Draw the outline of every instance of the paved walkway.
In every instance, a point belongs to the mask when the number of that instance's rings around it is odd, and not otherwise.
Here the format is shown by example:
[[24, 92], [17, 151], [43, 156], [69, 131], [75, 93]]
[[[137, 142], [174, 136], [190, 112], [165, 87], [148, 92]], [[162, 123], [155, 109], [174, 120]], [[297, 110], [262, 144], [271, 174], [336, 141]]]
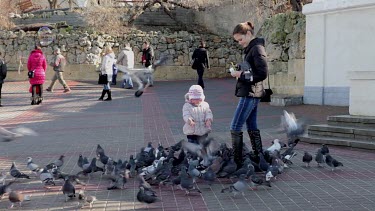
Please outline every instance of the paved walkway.
[[[26, 158], [31, 156], [36, 164], [43, 166], [56, 159], [63, 153], [66, 157], [66, 162], [63, 167], [64, 172], [77, 173], [80, 169], [76, 165], [79, 154], [93, 158], [96, 145], [101, 143], [110, 157], [126, 159], [151, 140], [156, 146], [159, 141], [166, 147], [183, 138], [182, 129], [183, 122], [181, 117], [184, 95], [193, 81], [156, 82], [141, 98], [134, 98], [134, 90], [113, 89], [113, 102], [97, 102], [102, 88], [94, 83], [69, 81], [72, 88], [72, 94], [62, 94], [63, 89], [58, 85], [54, 93], [45, 93], [45, 100], [41, 106], [30, 106], [27, 82], [8, 82], [3, 85], [3, 103], [5, 107], [0, 107], [0, 125], [11, 128], [21, 124], [39, 132], [39, 137], [25, 137], [10, 143], [0, 142], [0, 170], [8, 172], [12, 161], [16, 162], [20, 169], [28, 173], [26, 166]], [[184, 191], [168, 186], [155, 187], [162, 201], [151, 205], [142, 204], [136, 201], [137, 183], [132, 178], [123, 190], [106, 191], [109, 181], [99, 173], [90, 178], [87, 186], [77, 185], [76, 189], [85, 189], [88, 194], [95, 195], [98, 199], [91, 210], [266, 210], [375, 210], [375, 155], [373, 151], [336, 147], [331, 147], [332, 155], [344, 163], [344, 168], [333, 172], [326, 168], [317, 168], [315, 164], [309, 169], [303, 168], [301, 159], [304, 149], [314, 154], [319, 146], [300, 143], [297, 147], [298, 155], [295, 160], [295, 165], [277, 178], [272, 188], [261, 188], [256, 191], [247, 190], [244, 197], [239, 195], [235, 198], [219, 192], [222, 188], [236, 180], [220, 179], [211, 187], [201, 182], [197, 183], [203, 192], [186, 197]], [[263, 102], [259, 108], [259, 127], [266, 147], [274, 138], [285, 139], [285, 135], [276, 133], [283, 109], [293, 112], [299, 117], [305, 118], [308, 123], [324, 123], [327, 115], [348, 114], [348, 107], [315, 106], [307, 105], [285, 107], [273, 107]], [[210, 103], [214, 116], [213, 131], [212, 136], [223, 142], [230, 142], [229, 125], [238, 100], [233, 96], [235, 81], [231, 79], [206, 80], [206, 100]], [[24, 203], [22, 210], [79, 210], [78, 202], [74, 200], [65, 203], [61, 190], [61, 181], [56, 187], [46, 190], [38, 180], [34, 178], [30, 180], [22, 180], [12, 185], [13, 189], [31, 195], [31, 201]], [[5, 210], [9, 203], [6, 196], [0, 202], [0, 210]], [[244, 140], [249, 144], [247, 134]]]

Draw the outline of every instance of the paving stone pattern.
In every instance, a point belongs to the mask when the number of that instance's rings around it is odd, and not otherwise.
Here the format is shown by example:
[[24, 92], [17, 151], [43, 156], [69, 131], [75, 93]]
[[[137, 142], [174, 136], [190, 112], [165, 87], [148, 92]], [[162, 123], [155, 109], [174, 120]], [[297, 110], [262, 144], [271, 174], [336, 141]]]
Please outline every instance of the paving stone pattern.
[[[11, 162], [15, 161], [19, 168], [26, 173], [31, 174], [26, 168], [26, 158], [31, 156], [36, 164], [43, 166], [56, 159], [63, 153], [66, 157], [62, 171], [76, 174], [81, 169], [76, 165], [79, 154], [92, 158], [95, 154], [96, 145], [101, 143], [109, 157], [127, 159], [150, 141], [156, 146], [159, 142], [166, 146], [173, 144], [185, 137], [182, 132], [182, 108], [184, 101], [184, 94], [195, 81], [156, 82], [154, 87], [150, 87], [141, 98], [134, 98], [134, 91], [113, 87], [113, 101], [103, 102], [97, 100], [101, 92], [102, 87], [92, 82], [68, 81], [73, 91], [66, 95], [58, 84], [54, 93], [45, 93], [45, 99], [40, 106], [31, 106], [28, 91], [28, 82], [8, 82], [3, 85], [3, 105], [0, 109], [0, 125], [11, 128], [21, 125], [34, 129], [40, 134], [36, 137], [25, 137], [9, 143], [0, 142], [0, 170], [8, 173]], [[198, 181], [202, 194], [194, 193], [188, 196], [176, 187], [166, 186], [155, 187], [161, 201], [150, 205], [141, 204], [136, 199], [137, 187], [138, 183], [133, 179], [128, 182], [125, 189], [108, 191], [109, 181], [100, 173], [96, 173], [89, 178], [83, 178], [87, 186], [77, 185], [76, 190], [84, 189], [88, 195], [95, 195], [98, 199], [91, 210], [213, 210], [345, 210], [375, 210], [375, 155], [373, 151], [355, 149], [340, 147], [330, 147], [332, 156], [344, 163], [344, 167], [332, 172], [328, 167], [318, 168], [314, 162], [311, 168], [304, 168], [301, 160], [304, 149], [314, 154], [319, 146], [301, 143], [296, 148], [298, 153], [293, 166], [277, 177], [270, 188], [260, 187], [257, 191], [247, 190], [244, 196], [238, 195], [234, 198], [230, 195], [220, 193], [221, 189], [236, 181], [236, 179], [219, 179], [211, 186]], [[261, 130], [264, 146], [269, 146], [271, 141], [276, 138], [285, 140], [285, 135], [277, 132], [283, 108], [295, 113], [297, 117], [303, 117], [307, 123], [325, 123], [328, 115], [348, 114], [348, 107], [340, 107], [305, 105], [282, 107], [274, 107], [262, 102], [259, 107], [258, 126]], [[235, 81], [231, 79], [206, 80], [205, 96], [214, 114], [213, 131], [210, 135], [219, 141], [230, 143], [229, 125], [237, 103], [237, 98], [233, 96]], [[24, 203], [22, 207], [14, 210], [76, 210], [82, 208], [77, 199], [66, 202], [61, 190], [62, 181], [58, 181], [56, 186], [46, 189], [33, 175], [31, 180], [18, 180], [11, 188], [31, 196], [31, 200]], [[0, 202], [0, 210], [6, 210], [10, 203], [6, 195]], [[249, 143], [248, 135], [244, 134], [245, 143]], [[90, 210], [87, 205], [81, 209]]]

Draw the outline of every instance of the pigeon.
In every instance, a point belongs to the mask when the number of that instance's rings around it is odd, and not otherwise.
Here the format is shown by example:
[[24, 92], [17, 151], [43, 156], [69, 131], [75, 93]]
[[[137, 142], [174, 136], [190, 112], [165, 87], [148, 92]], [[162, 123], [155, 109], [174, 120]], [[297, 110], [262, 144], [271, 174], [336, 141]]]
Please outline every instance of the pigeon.
[[158, 201], [159, 201], [159, 200], [155, 194], [156, 193], [154, 193], [150, 191], [145, 190], [144, 187], [139, 187], [139, 190], [137, 194], [137, 199], [140, 203], [141, 202], [149, 204], [154, 203]]
[[139, 187], [143, 187], [145, 190], [150, 191], [155, 193], [157, 192], [153, 191], [151, 185], [146, 181], [145, 180], [143, 176], [141, 175], [138, 176], [139, 183]]
[[216, 175], [214, 171], [212, 169], [210, 165], [208, 168], [201, 172], [202, 176], [200, 177], [204, 180], [207, 181], [210, 186], [211, 186], [216, 179]]
[[185, 192], [185, 195], [187, 195], [193, 190], [197, 191], [198, 193], [202, 193], [201, 192], [198, 188], [194, 182], [193, 177], [189, 176], [186, 171], [186, 167], [182, 167], [184, 168], [181, 168], [181, 184], [180, 184], [183, 190], [184, 188]]
[[309, 163], [310, 165], [310, 163], [313, 159], [312, 155], [310, 154], [306, 151], [304, 151], [304, 155], [302, 159], [302, 160], [306, 165], [306, 167], [310, 167]]
[[255, 174], [254, 174], [250, 177], [252, 184], [255, 186], [251, 189], [256, 190], [258, 186], [263, 185], [268, 186], [266, 187], [271, 187], [270, 181], [265, 181], [261, 178]]
[[97, 146], [96, 153], [96, 154], [99, 158], [99, 154], [102, 153], [104, 154], [104, 150], [99, 143]]
[[264, 158], [263, 154], [261, 152], [259, 155], [260, 160], [259, 161], [259, 166], [262, 171], [266, 172], [268, 170], [269, 166], [269, 165]]
[[77, 197], [75, 195], [75, 188], [68, 178], [66, 178], [64, 183], [62, 187], [62, 191], [65, 196], [65, 202], [67, 202], [69, 198]]
[[61, 155], [58, 160], [57, 160], [53, 162], [58, 168], [61, 168], [63, 166], [64, 162], [64, 157], [66, 156], [62, 155]]
[[288, 112], [284, 110], [283, 112], [283, 116], [281, 118], [281, 125], [282, 127], [285, 131], [288, 137], [296, 137], [304, 133], [304, 124], [300, 121], [298, 121], [293, 113], [288, 113]]
[[43, 182], [45, 186], [48, 185], [53, 185], [55, 186], [54, 178], [52, 174], [50, 172], [49, 173], [47, 169], [43, 169], [39, 176], [41, 181]]
[[33, 173], [37, 175], [43, 171], [44, 170], [37, 165], [38, 164], [33, 163], [32, 159], [33, 158], [29, 157], [27, 159], [27, 166]]
[[324, 156], [321, 151], [321, 149], [319, 149], [315, 157], [315, 161], [317, 162], [318, 167], [321, 167], [320, 164], [324, 163]]
[[11, 167], [10, 170], [10, 175], [15, 178], [23, 178], [30, 179], [30, 176], [27, 175], [23, 173], [18, 170], [16, 165], [15, 162], [13, 162]]
[[29, 128], [23, 127], [19, 127], [15, 128], [11, 131], [8, 130], [2, 127], [0, 127], [0, 134], [4, 135], [3, 142], [9, 142], [21, 137], [26, 136], [37, 136], [38, 134], [36, 132]]
[[229, 176], [237, 170], [237, 164], [235, 163], [233, 158], [232, 157], [229, 161], [225, 166], [222, 166], [222, 170], [218, 173], [218, 178], [231, 177]]
[[84, 162], [84, 159], [81, 153], [79, 156], [78, 162], [77, 160], [77, 165], [81, 168], [83, 168], [83, 165], [87, 163]]
[[334, 171], [334, 169], [340, 166], [343, 166], [343, 164], [332, 157], [331, 155], [327, 154], [325, 156], [326, 161], [325, 159], [325, 161], [328, 166], [332, 167], [332, 171]]
[[46, 164], [46, 169], [49, 170], [50, 170], [54, 167], [52, 166], [56, 166], [58, 168], [62, 167], [62, 166], [64, 163], [64, 157], [66, 156], [62, 155], [58, 158], [60, 159], [55, 160], [54, 162], [50, 163], [47, 165]]
[[14, 184], [14, 181], [13, 181], [9, 182], [10, 183], [4, 185], [0, 185], [0, 199], [2, 199], [2, 197], [5, 193], [9, 193], [11, 191], [9, 187], [13, 182]]
[[274, 150], [280, 151], [281, 147], [281, 145], [279, 139], [275, 139], [273, 142], [273, 145], [269, 147], [266, 151], [272, 152], [276, 151]]
[[241, 174], [238, 181], [231, 185], [230, 187], [222, 189], [221, 192], [222, 193], [223, 193], [228, 190], [229, 190], [229, 192], [234, 194], [234, 198], [238, 193], [241, 193], [244, 197], [244, 192], [247, 186], [246, 182], [245, 181], [245, 174]]
[[2, 183], [2, 185], [5, 185], [5, 183], [7, 175], [5, 172], [0, 172], [0, 183]]
[[77, 173], [77, 177], [78, 176], [81, 174], [85, 174], [83, 175], [87, 176], [87, 174], [95, 172], [100, 171], [104, 172], [104, 169], [100, 167], [97, 166], [96, 163], [97, 158], [96, 157], [92, 158], [92, 159], [91, 163], [87, 164], [84, 164], [83, 166], [83, 170], [81, 172]]
[[10, 209], [13, 208], [15, 203], [19, 203], [19, 207], [23, 206], [22, 205], [22, 202], [25, 201], [30, 201], [30, 196], [28, 195], [26, 196], [19, 192], [15, 191], [11, 191], [9, 194], [9, 201], [11, 202], [11, 206], [9, 207]]
[[95, 196], [86, 195], [83, 190], [79, 190], [81, 191], [79, 192], [78, 197], [80, 200], [84, 200], [84, 203], [89, 203], [89, 207], [92, 208], [94, 202], [98, 200], [97, 199]]
[[329, 149], [327, 145], [323, 144], [322, 143], [321, 152], [323, 155], [329, 154]]

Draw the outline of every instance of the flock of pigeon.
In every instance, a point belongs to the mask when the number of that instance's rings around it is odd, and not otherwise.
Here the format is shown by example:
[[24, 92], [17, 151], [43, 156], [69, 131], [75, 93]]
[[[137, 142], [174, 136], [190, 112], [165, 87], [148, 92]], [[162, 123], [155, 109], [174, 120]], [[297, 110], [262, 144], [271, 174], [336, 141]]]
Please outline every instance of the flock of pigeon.
[[[155, 149], [151, 142], [140, 150], [135, 156], [131, 155], [128, 160], [115, 159], [107, 155], [102, 146], [98, 144], [96, 150], [96, 156], [90, 160], [81, 154], [78, 159], [77, 164], [82, 170], [75, 174], [64, 173], [61, 168], [64, 164], [64, 155], [60, 156], [57, 160], [43, 167], [33, 162], [31, 157], [27, 158], [27, 168], [40, 179], [44, 187], [55, 186], [55, 181], [60, 180], [64, 181], [61, 189], [66, 201], [75, 198], [82, 200], [83, 206], [88, 203], [91, 209], [93, 203], [97, 201], [96, 197], [85, 194], [83, 190], [76, 191], [76, 184], [86, 185], [81, 179], [93, 176], [94, 172], [101, 172], [109, 181], [108, 190], [123, 189], [131, 177], [139, 180], [139, 190], [137, 194], [137, 201], [144, 203], [153, 203], [159, 200], [152, 186], [167, 185], [178, 186], [187, 195], [193, 192], [201, 193], [196, 181], [200, 180], [210, 185], [214, 183], [217, 178], [238, 178], [235, 183], [221, 190], [222, 193], [228, 192], [234, 195], [243, 194], [251, 182], [253, 191], [259, 186], [272, 187], [271, 182], [293, 164], [292, 160], [297, 154], [294, 149], [299, 141], [296, 137], [303, 132], [303, 124], [298, 123], [294, 116], [285, 111], [282, 117], [283, 127], [289, 138], [289, 142], [285, 144], [275, 139], [270, 147], [265, 148], [258, 164], [252, 160], [253, 154], [245, 145], [243, 151], [243, 165], [238, 167], [233, 158], [233, 150], [224, 143], [220, 144], [210, 137], [198, 145], [182, 140], [172, 146], [166, 148], [159, 144]], [[31, 198], [18, 191], [11, 190], [11, 185], [18, 179], [31, 179], [30, 175], [20, 171], [13, 161], [9, 174], [14, 178], [11, 182], [6, 182], [7, 173], [1, 173], [0, 178], [0, 198], [7, 193], [12, 208], [16, 202], [20, 205]], [[332, 157], [327, 146], [323, 145], [316, 153], [315, 160], [320, 167], [325, 163], [333, 169], [344, 165]], [[303, 160], [307, 168], [313, 160], [313, 156], [305, 151]], [[102, 165], [98, 166], [99, 161]]]

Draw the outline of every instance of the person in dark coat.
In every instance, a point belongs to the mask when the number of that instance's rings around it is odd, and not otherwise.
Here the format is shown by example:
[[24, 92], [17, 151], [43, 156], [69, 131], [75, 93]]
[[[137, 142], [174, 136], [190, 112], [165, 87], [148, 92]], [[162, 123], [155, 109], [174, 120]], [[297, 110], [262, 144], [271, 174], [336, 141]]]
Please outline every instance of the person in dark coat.
[[[143, 43], [142, 60], [142, 65], [144, 65], [144, 67], [149, 68], [150, 68], [151, 70], [154, 59], [154, 51], [152, 47], [148, 41], [146, 41]], [[149, 72], [145, 72], [145, 74], [146, 82], [149, 83], [149, 86], [153, 86], [153, 75], [151, 71]]]
[[7, 75], [7, 66], [3, 58], [2, 59], [1, 51], [0, 54], [0, 107], [2, 107], [1, 99], [2, 87], [2, 86]]
[[193, 65], [192, 67], [197, 70], [198, 78], [198, 85], [200, 85], [203, 89], [205, 88], [203, 80], [203, 76], [205, 68], [209, 69], [209, 59], [208, 52], [205, 47], [206, 47], [205, 42], [201, 40], [199, 48], [196, 49], [193, 53], [192, 57]]
[[257, 107], [261, 97], [264, 95], [263, 80], [265, 80], [268, 74], [267, 57], [265, 50], [265, 44], [264, 39], [255, 37], [254, 34], [254, 25], [250, 22], [237, 24], [233, 31], [233, 37], [244, 49], [244, 61], [239, 65], [239, 69], [236, 71], [231, 71], [231, 75], [237, 78], [237, 82], [235, 91], [235, 95], [240, 98], [230, 126], [235, 161], [238, 167], [242, 166], [243, 135], [242, 130], [243, 125], [246, 124], [252, 147], [254, 153], [251, 159], [256, 162], [259, 162], [259, 154], [263, 153], [261, 137], [259, 129], [257, 127]]

